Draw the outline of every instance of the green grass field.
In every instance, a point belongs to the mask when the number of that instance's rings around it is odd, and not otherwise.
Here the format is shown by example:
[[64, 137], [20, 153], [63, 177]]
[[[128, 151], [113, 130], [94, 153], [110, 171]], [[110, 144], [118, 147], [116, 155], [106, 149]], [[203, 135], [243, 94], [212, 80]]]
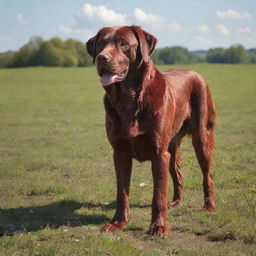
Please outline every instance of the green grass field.
[[[101, 87], [94, 67], [86, 68], [46, 68], [0, 69], [0, 255], [70, 255], [188, 255], [219, 255], [223, 256], [256, 255], [256, 146], [256, 65], [213, 65], [202, 64], [183, 67], [196, 70], [205, 77], [210, 86], [216, 104], [217, 112], [216, 143], [212, 172], [215, 184], [215, 193], [217, 208], [217, 213], [209, 213], [201, 210], [203, 203], [202, 176], [192, 148], [190, 138], [184, 140], [182, 148], [182, 172], [184, 176], [185, 188], [183, 205], [169, 210], [168, 224], [171, 234], [165, 238], [153, 237], [147, 234], [151, 217], [152, 181], [150, 164], [134, 162], [130, 197], [131, 209], [129, 222], [125, 231], [121, 233], [109, 234], [100, 233], [100, 229], [113, 215], [115, 207], [115, 177], [112, 160], [112, 151], [105, 136], [103, 98], [104, 91]], [[168, 193], [172, 196], [172, 183]], [[160, 66], [161, 71], [169, 68]], [[141, 188], [140, 183], [146, 183]]]

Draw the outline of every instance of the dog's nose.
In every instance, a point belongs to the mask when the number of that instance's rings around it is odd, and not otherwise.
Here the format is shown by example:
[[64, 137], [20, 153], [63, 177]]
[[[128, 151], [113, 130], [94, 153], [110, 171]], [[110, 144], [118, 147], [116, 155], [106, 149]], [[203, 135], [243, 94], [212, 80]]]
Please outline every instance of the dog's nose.
[[101, 62], [108, 62], [109, 60], [109, 56], [108, 55], [100, 54], [99, 56], [98, 54], [97, 60]]

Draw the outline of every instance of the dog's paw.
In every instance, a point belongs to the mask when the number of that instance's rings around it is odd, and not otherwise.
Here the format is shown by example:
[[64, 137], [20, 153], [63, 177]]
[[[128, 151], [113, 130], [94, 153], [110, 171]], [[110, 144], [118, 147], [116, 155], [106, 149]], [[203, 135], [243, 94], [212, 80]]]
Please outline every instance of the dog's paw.
[[206, 198], [204, 199], [204, 203], [203, 210], [205, 210], [211, 212], [212, 212], [216, 211], [216, 207], [213, 199], [211, 198]]
[[101, 230], [101, 232], [119, 232], [123, 231], [123, 230], [125, 227], [125, 222], [121, 222], [115, 221], [116, 222], [107, 223]]
[[204, 205], [203, 208], [203, 210], [211, 212], [215, 212], [216, 211], [216, 207], [214, 206], [208, 206]]
[[149, 233], [152, 235], [165, 236], [169, 234], [169, 232], [167, 227], [163, 225], [151, 224]]

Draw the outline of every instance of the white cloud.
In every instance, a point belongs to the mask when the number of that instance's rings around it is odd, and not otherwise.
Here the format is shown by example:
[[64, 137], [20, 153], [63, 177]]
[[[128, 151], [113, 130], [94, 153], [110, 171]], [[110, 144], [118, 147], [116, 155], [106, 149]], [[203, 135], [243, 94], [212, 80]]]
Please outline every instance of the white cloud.
[[210, 39], [205, 37], [201, 35], [196, 35], [194, 38], [201, 43], [206, 44], [211, 44], [212, 42]]
[[172, 22], [171, 25], [171, 29], [175, 30], [175, 31], [179, 32], [183, 30], [184, 30], [184, 28], [176, 22]]
[[228, 9], [224, 11], [218, 11], [217, 10], [216, 15], [218, 18], [227, 19], [225, 18], [237, 19], [250, 18], [251, 16], [251, 14], [247, 12], [239, 12], [232, 9]]
[[107, 26], [114, 26], [131, 25], [135, 24], [140, 25], [151, 32], [155, 30], [166, 28], [166, 21], [163, 17], [150, 13], [148, 13], [143, 10], [138, 8], [134, 8], [132, 12], [128, 13], [119, 13], [112, 9], [110, 9], [103, 5], [93, 5], [86, 2], [82, 7], [77, 10], [74, 16], [76, 23], [74, 27], [66, 27], [62, 25], [59, 28], [60, 31], [64, 33], [71, 33], [77, 33], [81, 32], [78, 29], [90, 28], [91, 30], [96, 32], [96, 30], [102, 27]]
[[63, 25], [59, 25], [59, 31], [66, 34], [71, 34], [71, 33], [75, 34], [79, 34], [88, 33], [89, 30], [86, 29], [74, 28], [67, 26]]
[[240, 27], [236, 29], [237, 34], [238, 33], [245, 34], [251, 34], [252, 33], [252, 29], [249, 27]]
[[194, 37], [195, 40], [205, 45], [213, 44], [212, 43], [212, 42], [208, 36], [207, 38], [207, 34], [211, 31], [211, 29], [208, 25], [204, 24], [202, 25], [198, 25], [196, 28], [197, 33]]
[[228, 27], [227, 29], [223, 24], [219, 24], [218, 26], [217, 24], [217, 29], [221, 35], [227, 36], [231, 34], [229, 30], [228, 31]]
[[251, 44], [254, 48], [254, 45], [256, 45], [256, 30], [253, 28], [251, 28], [247, 26], [243, 27], [237, 27], [235, 31], [237, 35], [246, 40], [246, 42]]
[[85, 26], [88, 21], [91, 23], [102, 23], [105, 25], [125, 25], [127, 22], [127, 15], [118, 13], [111, 9], [109, 9], [102, 5], [94, 6], [88, 3], [85, 3], [82, 7], [82, 8], [77, 11], [75, 15], [75, 19], [79, 20], [79, 25], [81, 25], [81, 23]]
[[147, 13], [142, 10], [138, 8], [135, 8], [133, 12], [133, 16], [137, 22], [145, 24], [157, 25], [161, 25], [164, 21], [165, 20], [161, 17], [160, 16], [149, 13]]
[[197, 31], [200, 33], [208, 33], [212, 30], [211, 29], [208, 25], [198, 25], [197, 27]]
[[23, 25], [28, 24], [28, 22], [24, 17], [22, 14], [16, 14], [16, 19], [18, 22], [19, 23]]
[[110, 25], [113, 26], [119, 26], [123, 25], [132, 24], [147, 25], [157, 27], [161, 26], [166, 20], [160, 16], [151, 13], [147, 13], [139, 8], [134, 8], [133, 12], [129, 14], [125, 14], [119, 13], [111, 9], [109, 9], [103, 5], [94, 6], [86, 2], [75, 14], [75, 18], [78, 24], [76, 25], [79, 27], [84, 27], [89, 25], [102, 26]]

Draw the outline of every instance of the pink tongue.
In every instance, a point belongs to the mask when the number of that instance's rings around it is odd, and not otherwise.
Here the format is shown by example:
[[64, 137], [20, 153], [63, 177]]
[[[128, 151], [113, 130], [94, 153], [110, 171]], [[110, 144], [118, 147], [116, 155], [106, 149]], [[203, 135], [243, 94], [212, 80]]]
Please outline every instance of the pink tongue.
[[107, 72], [104, 72], [102, 76], [101, 77], [101, 82], [103, 86], [105, 86], [115, 83], [117, 76], [117, 75]]

